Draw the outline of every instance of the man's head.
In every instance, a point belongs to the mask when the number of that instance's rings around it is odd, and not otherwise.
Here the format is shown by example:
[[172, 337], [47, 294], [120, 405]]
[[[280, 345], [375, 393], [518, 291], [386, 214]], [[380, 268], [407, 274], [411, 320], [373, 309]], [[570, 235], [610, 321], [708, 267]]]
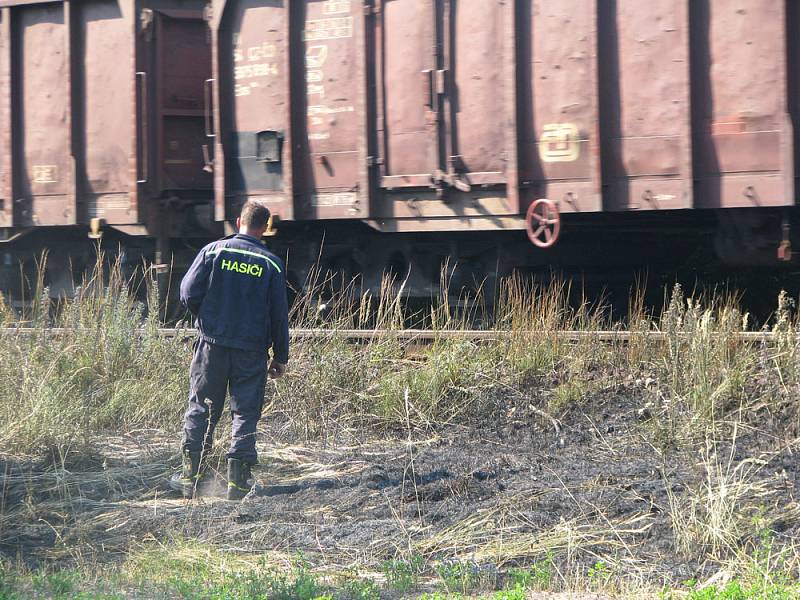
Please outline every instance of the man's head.
[[241, 214], [236, 223], [239, 233], [245, 234], [259, 239], [265, 234], [270, 216], [270, 210], [264, 205], [252, 200], [246, 202], [242, 209]]

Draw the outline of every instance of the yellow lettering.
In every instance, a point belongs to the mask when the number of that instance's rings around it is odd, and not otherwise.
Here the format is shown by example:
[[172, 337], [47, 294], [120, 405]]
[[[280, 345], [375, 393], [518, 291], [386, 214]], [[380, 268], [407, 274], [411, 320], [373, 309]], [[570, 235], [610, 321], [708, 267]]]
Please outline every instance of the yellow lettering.
[[265, 268], [261, 265], [253, 263], [254, 264], [234, 260], [222, 259], [220, 263], [220, 268], [224, 270], [233, 271], [242, 274], [244, 274], [255, 277], [262, 277]]

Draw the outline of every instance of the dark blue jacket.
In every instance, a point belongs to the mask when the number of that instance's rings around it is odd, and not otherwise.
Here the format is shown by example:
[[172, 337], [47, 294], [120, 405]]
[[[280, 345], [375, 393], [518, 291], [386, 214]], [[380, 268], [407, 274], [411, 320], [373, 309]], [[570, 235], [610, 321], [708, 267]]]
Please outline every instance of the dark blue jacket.
[[288, 362], [289, 338], [285, 269], [281, 261], [253, 236], [237, 234], [209, 244], [202, 249], [181, 282], [180, 301], [196, 318], [196, 325], [204, 339], [213, 344], [245, 350], [263, 350], [272, 348], [273, 359], [283, 363]]

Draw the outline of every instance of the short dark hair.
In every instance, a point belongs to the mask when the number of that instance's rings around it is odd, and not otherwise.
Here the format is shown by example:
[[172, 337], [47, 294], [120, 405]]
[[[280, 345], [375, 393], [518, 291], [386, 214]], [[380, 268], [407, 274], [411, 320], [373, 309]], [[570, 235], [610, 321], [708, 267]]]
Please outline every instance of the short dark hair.
[[242, 225], [259, 229], [266, 227], [270, 216], [270, 210], [263, 204], [253, 200], [249, 200], [244, 205], [241, 211], [240, 220]]

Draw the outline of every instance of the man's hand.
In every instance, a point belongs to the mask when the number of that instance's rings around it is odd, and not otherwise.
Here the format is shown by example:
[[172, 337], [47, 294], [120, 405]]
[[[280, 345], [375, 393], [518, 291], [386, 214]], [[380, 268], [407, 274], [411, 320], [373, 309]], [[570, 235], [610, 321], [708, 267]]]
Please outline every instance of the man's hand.
[[270, 379], [278, 379], [282, 377], [285, 373], [288, 365], [279, 362], [275, 360], [272, 360], [268, 370], [268, 374]]

